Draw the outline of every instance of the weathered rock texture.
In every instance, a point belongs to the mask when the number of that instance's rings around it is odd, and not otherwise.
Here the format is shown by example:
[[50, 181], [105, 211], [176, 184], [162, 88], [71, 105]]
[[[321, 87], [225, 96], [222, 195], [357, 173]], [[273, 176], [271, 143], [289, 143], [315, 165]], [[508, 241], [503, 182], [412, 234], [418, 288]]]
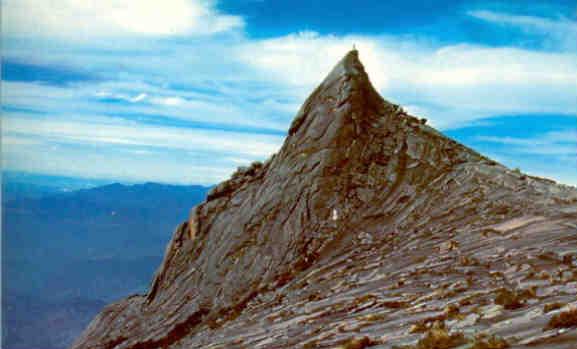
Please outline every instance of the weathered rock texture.
[[238, 170], [231, 178], [214, 188], [205, 202], [193, 209], [189, 220], [178, 227], [147, 295], [133, 296], [107, 307], [90, 325], [72, 348], [131, 349], [158, 348], [331, 348], [341, 345], [346, 348], [384, 348], [416, 344], [432, 327], [434, 334], [454, 334], [452, 345], [469, 342], [482, 331], [505, 339], [512, 347], [577, 348], [577, 328], [567, 324], [559, 328], [546, 325], [551, 317], [577, 305], [577, 190], [548, 180], [531, 177], [511, 170], [446, 137], [379, 96], [370, 83], [356, 51], [349, 52], [302, 106], [280, 151], [267, 162]]

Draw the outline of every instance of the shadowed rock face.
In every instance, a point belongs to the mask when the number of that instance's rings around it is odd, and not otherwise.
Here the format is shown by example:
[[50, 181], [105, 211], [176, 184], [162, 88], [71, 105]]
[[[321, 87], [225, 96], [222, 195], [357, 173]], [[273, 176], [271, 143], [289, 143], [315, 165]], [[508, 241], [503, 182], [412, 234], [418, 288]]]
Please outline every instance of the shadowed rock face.
[[[190, 218], [177, 228], [147, 295], [130, 297], [109, 306], [95, 318], [72, 348], [314, 348], [346, 347], [353, 348], [413, 345], [431, 332], [464, 333], [449, 345], [470, 341], [480, 330], [506, 339], [512, 346], [530, 344], [542, 348], [574, 348], [577, 342], [577, 328], [548, 328], [549, 318], [574, 306], [577, 292], [577, 190], [512, 171], [447, 138], [397, 106], [382, 99], [371, 85], [355, 50], [346, 55], [302, 106], [280, 151], [265, 163], [239, 169], [231, 178], [215, 187], [206, 201], [193, 209]], [[544, 304], [559, 303], [555, 310], [544, 312]]]

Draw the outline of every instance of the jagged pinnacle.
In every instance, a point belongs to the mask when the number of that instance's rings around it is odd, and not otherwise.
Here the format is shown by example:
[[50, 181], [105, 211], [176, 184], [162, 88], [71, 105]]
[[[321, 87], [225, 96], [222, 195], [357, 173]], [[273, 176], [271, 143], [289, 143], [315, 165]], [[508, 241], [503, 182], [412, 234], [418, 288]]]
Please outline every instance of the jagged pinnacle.
[[[304, 104], [291, 126], [289, 130], [289, 134], [295, 134], [298, 129], [304, 124], [307, 118], [311, 124], [313, 114], [323, 115], [326, 117], [336, 117], [343, 112], [336, 112], [347, 102], [355, 107], [352, 109], [362, 109], [358, 116], [361, 114], [378, 114], [385, 102], [372, 85], [362, 63], [359, 58], [359, 50], [353, 49], [346, 54], [335, 66]], [[319, 113], [313, 113], [316, 109], [324, 111]], [[333, 112], [327, 112], [327, 110], [333, 110]], [[346, 114], [350, 113], [350, 110], [344, 113]]]
[[332, 70], [327, 76], [324, 80], [322, 84], [326, 84], [341, 78], [345, 75], [353, 76], [364, 79], [362, 80], [369, 81], [363, 65], [360, 60], [358, 50], [354, 49], [346, 54], [335, 66]]

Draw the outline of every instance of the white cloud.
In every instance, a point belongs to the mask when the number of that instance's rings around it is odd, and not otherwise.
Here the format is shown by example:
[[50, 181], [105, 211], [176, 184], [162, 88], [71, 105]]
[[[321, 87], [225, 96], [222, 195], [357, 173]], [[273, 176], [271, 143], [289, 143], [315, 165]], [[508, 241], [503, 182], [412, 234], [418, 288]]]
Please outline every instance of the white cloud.
[[562, 130], [546, 132], [525, 138], [517, 137], [513, 134], [506, 136], [477, 136], [474, 140], [494, 145], [486, 147], [491, 150], [486, 155], [508, 166], [520, 168], [523, 172], [542, 177], [554, 179], [562, 183], [577, 186], [577, 173], [575, 169], [577, 165], [577, 130], [573, 129]]
[[234, 170], [235, 166], [229, 162], [221, 161], [209, 161], [185, 153], [175, 156], [169, 152], [149, 152], [145, 150], [117, 147], [110, 149], [103, 147], [84, 147], [80, 148], [69, 146], [36, 146], [30, 144], [21, 146], [15, 151], [3, 152], [2, 166], [11, 170], [65, 176], [106, 179], [113, 181], [144, 182], [149, 181], [172, 183], [212, 185], [229, 177]]
[[279, 79], [284, 82], [299, 87], [305, 86], [310, 89], [310, 85], [320, 83], [340, 58], [355, 45], [361, 51], [363, 62], [370, 72], [370, 77], [377, 86], [382, 87], [387, 83], [386, 62], [381, 61], [380, 50], [378, 42], [372, 39], [358, 36], [339, 37], [335, 36], [322, 36], [314, 32], [307, 31], [278, 38], [259, 41], [248, 42], [239, 46], [237, 52], [239, 59], [250, 66], [258, 68], [265, 77], [271, 74], [273, 78]]
[[2, 119], [2, 167], [10, 170], [129, 181], [155, 181], [177, 183], [214, 184], [227, 178], [239, 164], [246, 166], [255, 160], [264, 160], [280, 147], [283, 137], [249, 133], [152, 126], [94, 116], [90, 118], [71, 121], [62, 117], [38, 118], [19, 113], [11, 113]]
[[330, 69], [334, 63], [356, 44], [363, 62], [374, 84], [384, 96], [398, 103], [410, 105], [413, 109], [425, 113], [435, 126], [443, 128], [460, 126], [469, 122], [496, 114], [517, 113], [550, 113], [573, 114], [577, 111], [577, 55], [570, 53], [539, 52], [514, 48], [496, 48], [462, 44], [435, 48], [406, 43], [397, 38], [376, 38], [356, 36], [337, 37], [320, 35], [313, 33], [303, 33], [272, 39], [252, 42], [241, 46], [239, 56], [241, 60], [262, 74], [309, 92]]
[[37, 138], [21, 137], [16, 136], [12, 135], [2, 135], [1, 143], [4, 148], [6, 147], [10, 148], [11, 147], [15, 147], [35, 145], [35, 146], [44, 145], [45, 143], [38, 139]]
[[548, 18], [522, 15], [516, 15], [484, 10], [468, 11], [469, 16], [485, 21], [497, 24], [512, 26], [520, 28], [529, 34], [536, 34], [545, 36], [551, 41], [551, 44], [559, 45], [564, 49], [577, 49], [577, 21], [562, 17], [552, 19]]
[[[143, 83], [119, 83], [109, 82], [80, 84], [72, 86], [58, 86], [44, 85], [39, 83], [2, 81], [1, 85], [2, 93], [1, 98], [2, 104], [17, 108], [37, 110], [52, 115], [68, 116], [73, 118], [90, 117], [96, 115], [105, 114], [121, 116], [128, 115], [144, 117], [148, 116], [156, 118], [159, 123], [165, 118], [179, 119], [184, 121], [214, 123], [224, 126], [241, 127], [265, 128], [285, 131], [285, 121], [271, 119], [268, 114], [277, 110], [288, 120], [297, 109], [289, 112], [286, 104], [269, 101], [259, 102], [250, 102], [243, 99], [242, 93], [252, 95], [244, 89], [235, 89], [219, 96], [172, 89]], [[102, 99], [112, 99], [127, 103], [112, 104], [101, 102]], [[260, 93], [256, 90], [252, 97], [259, 97]]]
[[88, 38], [138, 35], [147, 36], [159, 36], [193, 34], [203, 35], [223, 32], [242, 27], [244, 23], [242, 17], [220, 14], [215, 8], [212, 0], [138, 0], [54, 0], [50, 1], [34, 0], [2, 0], [2, 35], [53, 37], [80, 40], [84, 40]]
[[139, 102], [147, 98], [148, 97], [146, 93], [141, 93], [129, 99], [129, 101], [133, 102], [134, 103]]
[[568, 130], [566, 131], [554, 131], [543, 134], [537, 137], [527, 138], [506, 137], [484, 136], [477, 137], [478, 140], [488, 142], [501, 144], [514, 147], [513, 151], [519, 153], [535, 155], [549, 155], [569, 158], [573, 158], [577, 161], [577, 130]]
[[186, 103], [187, 102], [183, 99], [179, 97], [158, 97], [150, 99], [152, 100], [149, 101], [154, 104], [158, 104], [168, 106], [180, 106]]
[[560, 183], [577, 187], [577, 173], [575, 169], [577, 165], [577, 159], [573, 154], [569, 157], [556, 154], [533, 154], [533, 156], [526, 156], [526, 153], [519, 153], [517, 149], [509, 149], [506, 151], [489, 151], [483, 154], [511, 168], [519, 168], [522, 172], [527, 174], [556, 180]]
[[122, 122], [104, 117], [98, 119], [70, 121], [54, 118], [41, 119], [28, 117], [23, 114], [13, 113], [3, 119], [3, 133], [23, 135], [54, 142], [63, 142], [79, 144], [95, 144], [156, 147], [175, 150], [198, 151], [234, 154], [255, 157], [266, 157], [276, 151], [283, 139], [279, 136], [275, 136], [235, 132], [167, 127], [140, 125], [128, 122]]

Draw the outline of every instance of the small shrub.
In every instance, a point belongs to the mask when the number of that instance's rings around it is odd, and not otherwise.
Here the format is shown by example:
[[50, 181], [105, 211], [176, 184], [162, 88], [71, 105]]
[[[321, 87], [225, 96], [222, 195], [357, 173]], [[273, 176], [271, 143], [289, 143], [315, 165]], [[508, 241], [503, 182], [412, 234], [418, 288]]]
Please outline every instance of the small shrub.
[[459, 306], [455, 304], [450, 304], [445, 307], [444, 312], [447, 316], [447, 317], [452, 318], [458, 315], [460, 312]]
[[423, 319], [413, 324], [409, 329], [409, 333], [423, 333], [431, 329], [445, 329], [445, 325], [444, 321], [447, 319], [445, 313], [440, 315], [431, 317]]
[[409, 333], [423, 333], [429, 329], [427, 323], [423, 322], [420, 321], [410, 326], [409, 331]]
[[523, 300], [527, 299], [536, 298], [537, 296], [537, 287], [535, 286], [531, 286], [531, 287], [523, 289], [517, 293], [519, 297]]
[[543, 309], [544, 313], [548, 313], [554, 310], [556, 310], [561, 308], [566, 304], [559, 302], [555, 302], [553, 303], [545, 304]]
[[310, 294], [307, 298], [307, 300], [310, 302], [317, 301], [321, 299], [322, 299], [320, 293], [317, 292]]
[[488, 337], [483, 335], [480, 335], [475, 338], [473, 345], [470, 349], [506, 349], [510, 347], [510, 346], [506, 340], [495, 336]]
[[506, 309], [511, 310], [520, 308], [524, 305], [524, 301], [522, 296], [517, 293], [516, 291], [512, 291], [504, 288], [499, 290], [495, 298], [494, 303], [502, 306]]
[[457, 347], [466, 343], [465, 336], [461, 333], [456, 333], [450, 334], [446, 328], [433, 328], [427, 332], [423, 338], [417, 343], [415, 349], [448, 349]]
[[371, 322], [375, 322], [384, 320], [386, 317], [385, 315], [381, 314], [366, 314], [368, 315], [360, 316], [357, 319], [360, 321]]
[[571, 309], [554, 315], [550, 320], [546, 328], [546, 329], [561, 328], [566, 328], [577, 327], [577, 308], [573, 308]]
[[341, 349], [361, 349], [376, 345], [377, 344], [379, 344], [375, 341], [366, 336], [358, 338], [352, 338], [347, 340], [337, 348]]
[[308, 342], [304, 344], [302, 348], [305, 349], [311, 349], [318, 348], [319, 346], [318, 341], [314, 340], [309, 342]]
[[536, 277], [536, 272], [533, 270], [529, 270], [526, 274], [526, 279], [532, 279]]
[[460, 256], [459, 263], [463, 266], [477, 266], [480, 264], [478, 260], [475, 258], [474, 257], [462, 256], [461, 258]]
[[404, 308], [408, 306], [407, 302], [399, 301], [385, 301], [381, 303], [381, 305], [382, 307], [394, 309], [399, 309]]

